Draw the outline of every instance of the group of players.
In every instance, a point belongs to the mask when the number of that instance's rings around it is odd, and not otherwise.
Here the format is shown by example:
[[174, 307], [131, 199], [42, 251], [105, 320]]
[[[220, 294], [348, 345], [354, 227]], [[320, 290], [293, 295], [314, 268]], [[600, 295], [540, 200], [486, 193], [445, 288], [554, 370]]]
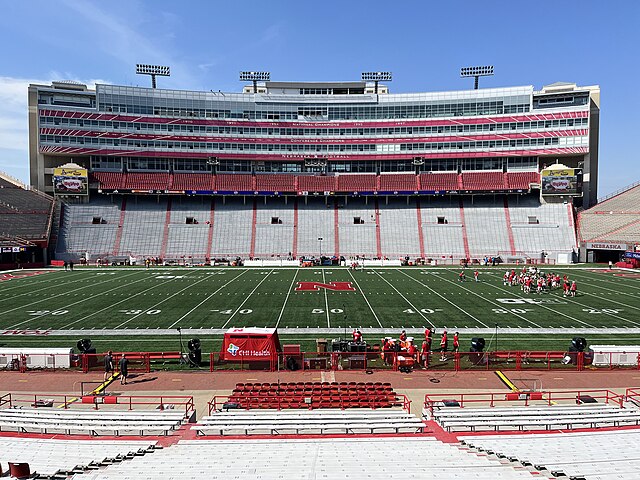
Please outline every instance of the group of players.
[[503, 284], [506, 286], [519, 286], [524, 293], [543, 293], [562, 287], [563, 289], [563, 296], [568, 296], [575, 297], [577, 292], [577, 284], [575, 280], [570, 280], [566, 274], [562, 277], [558, 274], [541, 272], [535, 266], [528, 269], [524, 267], [519, 274], [514, 270], [507, 270], [503, 277]]

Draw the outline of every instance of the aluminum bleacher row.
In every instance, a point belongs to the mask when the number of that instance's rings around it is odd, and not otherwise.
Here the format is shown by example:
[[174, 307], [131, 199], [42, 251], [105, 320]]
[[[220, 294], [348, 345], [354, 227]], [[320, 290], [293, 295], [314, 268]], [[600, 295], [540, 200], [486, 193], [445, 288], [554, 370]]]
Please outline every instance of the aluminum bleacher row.
[[640, 459], [636, 448], [640, 443], [640, 429], [610, 431], [566, 432], [562, 434], [465, 436], [458, 437], [469, 448], [469, 452], [488, 455], [535, 467], [543, 475], [547, 473], [554, 477], [596, 480], [635, 479], [640, 477]]
[[390, 409], [380, 410], [359, 408], [352, 410], [321, 408], [316, 410], [231, 410], [217, 412], [202, 418], [198, 425], [190, 427], [200, 435], [233, 435], [268, 434], [272, 435], [287, 434], [326, 434], [337, 433], [346, 434], [369, 433], [423, 433], [425, 425], [421, 419], [401, 409]]
[[10, 431], [22, 433], [52, 433], [96, 435], [167, 435], [181, 426], [184, 419], [184, 413], [169, 410], [163, 411], [115, 411], [103, 410], [97, 411], [91, 410], [40, 408], [12, 408], [8, 409], [0, 409], [0, 431]]
[[402, 406], [402, 402], [397, 396], [389, 383], [373, 382], [300, 382], [296, 383], [257, 383], [237, 384], [228, 401], [237, 404], [240, 408], [255, 409], [265, 409], [282, 408], [286, 409], [343, 408], [352, 408], [356, 407], [377, 408]]
[[[626, 426], [631, 425], [636, 426], [640, 425], [640, 410], [634, 407], [630, 408], [622, 408], [616, 405], [603, 404], [573, 406], [561, 405], [517, 407], [466, 408], [454, 407], [442, 407], [434, 409], [433, 418], [448, 432], [463, 431], [542, 430], [612, 427]], [[430, 412], [423, 412], [430, 418]]]
[[540, 180], [539, 173], [535, 171], [527, 172], [478, 171], [459, 174], [454, 172], [411, 174], [384, 173], [379, 175], [373, 174], [339, 174], [335, 176], [325, 176], [286, 174], [220, 174], [216, 175], [199, 173], [142, 173], [92, 172], [91, 181], [106, 190], [120, 189], [135, 190], [171, 190], [236, 191], [274, 191], [286, 193], [303, 192], [358, 192], [431, 191], [454, 190], [480, 191], [515, 190], [528, 190], [531, 184], [539, 184]]
[[429, 196], [421, 198], [411, 197], [364, 198], [320, 197], [289, 198], [228, 196], [223, 198], [203, 196], [108, 196], [94, 195], [89, 203], [65, 204], [56, 252], [62, 256], [90, 252], [92, 258], [139, 256], [159, 256], [166, 259], [192, 258], [203, 262], [207, 258], [235, 256], [260, 258], [319, 255], [318, 237], [323, 237], [322, 250], [323, 255], [401, 258], [407, 256], [441, 259], [478, 258], [485, 256], [520, 254], [540, 257], [540, 252], [570, 252], [575, 244], [571, 206], [541, 202], [532, 195], [519, 196], [462, 198]]
[[74, 474], [89, 471], [94, 471], [106, 466], [126, 461], [154, 452], [157, 447], [156, 442], [142, 441], [94, 440], [52, 439], [12, 437], [0, 437], [0, 472], [12, 472], [8, 464], [28, 464], [30, 475], [34, 478], [45, 478], [51, 476], [66, 478]]
[[50, 221], [53, 210], [53, 198], [36, 191], [28, 190], [17, 184], [0, 177], [0, 235], [8, 235], [26, 240], [41, 241], [48, 240]]
[[443, 443], [433, 437], [416, 437], [291, 439], [215, 439], [185, 440], [151, 455], [112, 465], [99, 472], [73, 477], [79, 480], [93, 480], [130, 479], [143, 480], [201, 478], [212, 480], [237, 480], [250, 478], [264, 480], [298, 479], [333, 480], [363, 479], [376, 480], [440, 480], [454, 478], [469, 480], [490, 480], [532, 479], [531, 471], [515, 467], [511, 463], [489, 458], [485, 455], [470, 454], [454, 444]]

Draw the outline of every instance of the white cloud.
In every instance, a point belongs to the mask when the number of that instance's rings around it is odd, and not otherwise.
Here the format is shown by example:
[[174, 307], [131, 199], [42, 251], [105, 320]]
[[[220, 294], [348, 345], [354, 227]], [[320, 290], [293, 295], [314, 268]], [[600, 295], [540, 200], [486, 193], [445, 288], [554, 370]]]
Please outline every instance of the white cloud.
[[69, 73], [50, 72], [48, 79], [28, 78], [0, 77], [0, 132], [0, 169], [28, 183], [28, 84], [49, 84], [53, 81], [65, 79], [78, 81], [93, 89], [96, 83], [111, 83], [107, 80], [95, 79], [83, 80]]

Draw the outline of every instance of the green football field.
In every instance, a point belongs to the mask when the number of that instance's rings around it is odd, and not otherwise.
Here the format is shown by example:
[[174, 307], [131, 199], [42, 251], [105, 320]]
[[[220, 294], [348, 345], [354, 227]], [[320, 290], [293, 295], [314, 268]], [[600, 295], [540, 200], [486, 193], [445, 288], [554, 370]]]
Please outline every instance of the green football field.
[[[566, 274], [579, 285], [576, 298], [563, 298], [561, 289], [542, 294], [524, 294], [519, 288], [504, 286], [502, 282], [505, 267], [480, 268], [480, 282], [473, 282], [472, 269], [467, 269], [467, 280], [463, 283], [458, 281], [459, 268], [376, 268], [354, 271], [342, 268], [256, 269], [234, 268], [125, 268], [77, 269], [73, 272], [43, 270], [37, 275], [25, 276], [34, 272], [24, 271], [4, 274], [0, 283], [0, 332], [11, 330], [104, 330], [125, 329], [132, 334], [137, 330], [208, 329], [223, 329], [246, 326], [273, 327], [292, 333], [289, 329], [326, 328], [339, 330], [344, 328], [383, 329], [422, 329], [427, 326], [455, 329], [531, 328], [538, 329], [633, 329], [640, 327], [640, 275], [622, 271], [590, 268], [547, 268], [550, 272]], [[312, 283], [328, 285], [325, 289]]]

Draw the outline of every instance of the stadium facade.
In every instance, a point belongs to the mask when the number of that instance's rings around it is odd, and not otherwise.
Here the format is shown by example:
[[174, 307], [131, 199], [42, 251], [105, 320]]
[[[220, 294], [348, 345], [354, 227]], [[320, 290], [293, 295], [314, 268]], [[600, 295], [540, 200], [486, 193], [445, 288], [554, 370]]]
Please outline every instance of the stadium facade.
[[[50, 85], [29, 86], [30, 183], [43, 192], [54, 192], [54, 169], [71, 162], [93, 172], [137, 173], [230, 174], [285, 174], [298, 177], [396, 173], [417, 174], [436, 172], [537, 172], [552, 164], [561, 164], [581, 174], [582, 194], [549, 196], [546, 201], [573, 201], [574, 205], [588, 207], [596, 203], [597, 187], [600, 89], [596, 86], [581, 87], [571, 83], [556, 83], [537, 90], [530, 86], [443, 92], [391, 94], [383, 84], [376, 90], [367, 82], [267, 82], [245, 87], [242, 93], [200, 92], [97, 84], [95, 92], [78, 83], [54, 82]], [[140, 187], [131, 189], [131, 193], [183, 193], [189, 190], [214, 193], [262, 190], [253, 183], [245, 188], [220, 186], [184, 188], [143, 183]], [[125, 194], [124, 184], [104, 185], [97, 176], [89, 176], [89, 187]], [[286, 189], [275, 186], [269, 190], [302, 195], [311, 190], [297, 181]], [[504, 185], [487, 185], [486, 192], [510, 191], [506, 180]], [[462, 184], [436, 193], [470, 193]], [[405, 193], [430, 193], [434, 189], [419, 184]], [[374, 185], [369, 194], [382, 193]], [[473, 193], [482, 193], [482, 188], [472, 188]], [[325, 188], [320, 194], [334, 194]]]

